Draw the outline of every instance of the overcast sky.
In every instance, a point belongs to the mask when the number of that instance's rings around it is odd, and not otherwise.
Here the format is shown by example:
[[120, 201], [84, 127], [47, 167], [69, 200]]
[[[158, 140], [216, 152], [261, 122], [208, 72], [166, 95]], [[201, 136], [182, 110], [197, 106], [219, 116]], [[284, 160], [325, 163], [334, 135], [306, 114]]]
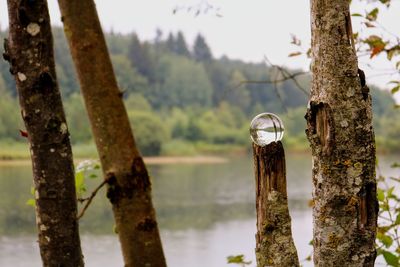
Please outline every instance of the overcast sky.
[[[192, 43], [195, 36], [199, 31], [205, 36], [215, 56], [227, 55], [231, 58], [242, 59], [248, 61], [261, 62], [266, 55], [273, 63], [287, 66], [308, 69], [309, 61], [304, 57], [288, 58], [288, 54], [298, 49], [290, 45], [291, 34], [295, 34], [304, 41], [305, 46], [309, 45], [310, 31], [309, 0], [215, 0], [209, 2], [220, 8], [219, 13], [221, 17], [212, 13], [195, 17], [193, 13], [182, 11], [173, 14], [174, 8], [178, 6], [187, 6], [201, 1], [198, 0], [97, 0], [96, 3], [101, 22], [105, 30], [123, 33], [138, 32], [140, 39], [154, 39], [156, 27], [161, 29], [165, 32], [182, 30], [187, 38], [188, 43]], [[391, 68], [391, 64], [386, 62], [382, 57], [372, 61], [367, 58], [360, 59], [361, 66], [366, 70], [368, 82], [384, 86], [390, 77], [379, 76], [382, 71]], [[392, 0], [392, 7], [380, 15], [382, 23], [389, 31], [400, 37], [399, 17], [400, 11], [400, 0]], [[48, 0], [52, 22], [57, 25], [61, 25], [59, 12], [56, 0]], [[3, 29], [7, 24], [6, 0], [0, 0], [0, 23]], [[364, 13], [365, 6], [361, 6], [358, 1], [353, 1], [352, 12]], [[359, 29], [360, 21], [354, 18], [352, 23], [355, 30]], [[367, 63], [374, 65], [375, 70], [369, 70]], [[366, 8], [372, 9], [372, 5]]]

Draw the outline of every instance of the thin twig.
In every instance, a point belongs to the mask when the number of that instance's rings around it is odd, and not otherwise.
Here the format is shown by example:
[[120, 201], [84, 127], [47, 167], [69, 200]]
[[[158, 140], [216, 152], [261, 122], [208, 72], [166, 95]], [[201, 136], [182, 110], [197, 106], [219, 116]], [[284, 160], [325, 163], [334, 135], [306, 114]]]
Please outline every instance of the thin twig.
[[108, 179], [104, 179], [102, 183], [91, 193], [90, 197], [85, 199], [81, 199], [82, 203], [83, 201], [87, 201], [85, 205], [79, 214], [76, 219], [78, 220], [82, 217], [94, 198], [99, 190], [106, 184], [108, 183]]
[[298, 72], [291, 74], [288, 76], [281, 79], [271, 80], [248, 80], [240, 82], [239, 86], [240, 85], [245, 84], [270, 84], [275, 83], [284, 82], [290, 79], [292, 79], [298, 76], [307, 74], [310, 72], [304, 71], [300, 71], [302, 72]]
[[283, 75], [284, 79], [288, 80], [292, 80], [295, 84], [305, 95], [309, 97], [310, 95], [308, 91], [300, 85], [296, 78], [294, 77], [290, 77], [292, 74], [284, 68], [278, 65], [272, 64], [272, 63], [265, 55], [264, 57], [265, 61], [270, 65], [273, 67], [277, 68], [281, 73]]

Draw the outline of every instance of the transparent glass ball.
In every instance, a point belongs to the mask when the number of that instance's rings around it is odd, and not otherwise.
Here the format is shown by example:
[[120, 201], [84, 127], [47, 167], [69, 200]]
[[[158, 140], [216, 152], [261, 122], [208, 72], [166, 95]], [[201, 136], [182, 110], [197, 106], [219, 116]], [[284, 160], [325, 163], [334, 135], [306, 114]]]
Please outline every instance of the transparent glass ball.
[[280, 118], [276, 115], [272, 113], [261, 113], [254, 117], [250, 125], [250, 133], [252, 141], [256, 144], [260, 146], [265, 146], [273, 142], [280, 141], [284, 134], [284, 127], [282, 122]]

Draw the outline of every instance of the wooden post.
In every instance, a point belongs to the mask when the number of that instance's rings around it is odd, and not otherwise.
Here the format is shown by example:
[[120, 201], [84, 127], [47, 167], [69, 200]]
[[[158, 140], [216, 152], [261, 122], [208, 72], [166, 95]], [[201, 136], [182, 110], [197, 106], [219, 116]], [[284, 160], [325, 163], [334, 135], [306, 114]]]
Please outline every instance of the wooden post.
[[284, 150], [281, 142], [277, 141], [264, 146], [253, 144], [253, 149], [254, 165], [256, 184], [256, 199], [257, 221], [256, 248], [257, 267], [276, 266], [285, 266], [290, 267], [295, 266], [299, 266], [299, 262], [296, 248], [293, 241], [291, 230], [291, 219], [289, 214], [287, 197], [285, 159]]

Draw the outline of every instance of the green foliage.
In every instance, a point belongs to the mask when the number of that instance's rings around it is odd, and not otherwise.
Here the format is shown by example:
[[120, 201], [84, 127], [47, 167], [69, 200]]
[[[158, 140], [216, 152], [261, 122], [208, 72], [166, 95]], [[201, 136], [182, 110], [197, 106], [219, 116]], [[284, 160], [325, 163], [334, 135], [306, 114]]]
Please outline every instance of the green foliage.
[[201, 34], [198, 34], [195, 40], [195, 41], [193, 49], [193, 56], [196, 61], [204, 62], [208, 62], [212, 60], [212, 55], [211, 51], [204, 38]]
[[159, 85], [158, 90], [153, 94], [154, 98], [153, 103], [156, 107], [183, 107], [196, 105], [205, 106], [205, 107], [210, 106], [212, 94], [212, 86], [209, 81], [205, 71], [203, 65], [194, 62], [185, 57], [169, 55], [161, 58], [159, 64], [159, 72], [162, 76], [160, 80], [164, 81]]
[[112, 55], [111, 58], [116, 75], [117, 80], [120, 90], [127, 93], [137, 92], [142, 93], [146, 91], [148, 84], [147, 78], [138, 73], [135, 68], [132, 67], [130, 62], [126, 56], [122, 55]]
[[84, 143], [90, 141], [91, 139], [90, 123], [85, 109], [81, 95], [77, 93], [73, 93], [65, 102], [64, 100], [64, 105], [67, 118], [67, 122], [71, 136], [71, 140], [73, 144], [79, 143]]
[[128, 114], [133, 130], [135, 134], [136, 141], [141, 153], [144, 155], [158, 155], [160, 154], [163, 142], [165, 142], [169, 139], [168, 132], [163, 123], [161, 119], [156, 115], [154, 113], [142, 111], [130, 111]]
[[[387, 265], [396, 267], [400, 266], [400, 235], [399, 231], [400, 221], [400, 200], [399, 193], [396, 189], [400, 184], [400, 177], [392, 177], [386, 178], [381, 175], [379, 177], [380, 187], [377, 192], [377, 198], [379, 202], [379, 224], [376, 237], [377, 241], [377, 246], [378, 256], [382, 255]], [[395, 168], [400, 166], [396, 163], [391, 166]]]
[[87, 189], [87, 185], [86, 184], [85, 179], [88, 178], [92, 179], [97, 178], [96, 170], [100, 169], [100, 165], [99, 165], [98, 161], [92, 160], [84, 160], [79, 163], [76, 167], [75, 172], [75, 182], [76, 192], [78, 199], [82, 198], [83, 194], [86, 193]]
[[[159, 30], [154, 43], [140, 40], [136, 34], [105, 34], [118, 82], [124, 97], [125, 104], [132, 121], [132, 114], [137, 114], [142, 119], [147, 118], [151, 121], [133, 123], [135, 136], [146, 155], [169, 154], [177, 155], [177, 151], [187, 154], [193, 154], [200, 151], [224, 151], [228, 148], [249, 147], [248, 124], [253, 116], [262, 112], [273, 112], [282, 117], [286, 128], [284, 143], [290, 149], [303, 150], [309, 147], [304, 133], [305, 123], [304, 116], [307, 98], [291, 80], [276, 86], [270, 83], [261, 84], [243, 83], [245, 81], [266, 81], [279, 77], [277, 71], [263, 63], [248, 63], [223, 57], [215, 60], [205, 38], [198, 34], [192, 50], [188, 49], [185, 38], [181, 32], [164, 36]], [[74, 146], [74, 154], [82, 157], [95, 156], [96, 152], [92, 142], [90, 126], [79, 90], [78, 83], [62, 28], [53, 28], [58, 79], [63, 93], [68, 125]], [[15, 87], [7, 62], [0, 61], [0, 139], [2, 144], [10, 144], [0, 150], [0, 157], [26, 157], [29, 153], [10, 143], [23, 139], [19, 134], [18, 129], [24, 129], [15, 95]], [[375, 88], [371, 88], [373, 102], [375, 131], [380, 151], [396, 151], [400, 149], [400, 114], [391, 109], [395, 104], [391, 95]], [[310, 75], [298, 77], [299, 84], [305, 88], [309, 87]], [[395, 46], [385, 46], [390, 52], [394, 61], [397, 54]], [[398, 82], [394, 80], [392, 91], [397, 92]], [[366, 19], [365, 14], [357, 19]], [[5, 32], [0, 30], [0, 35], [4, 36]], [[300, 40], [294, 40], [298, 45]], [[376, 15], [378, 21], [379, 11]], [[388, 42], [381, 38], [382, 42]], [[173, 151], [175, 144], [177, 149]]]
[[4, 86], [2, 90], [1, 80], [0, 78], [0, 91], [1, 95], [0, 100], [0, 139], [20, 140], [21, 138], [19, 135], [19, 129], [23, 129], [22, 122], [20, 115], [20, 111], [18, 107], [19, 106], [17, 100], [13, 98], [6, 92]]
[[251, 264], [251, 261], [245, 261], [243, 253], [239, 255], [229, 256], [227, 258], [227, 263], [230, 264], [235, 264], [239, 265], [243, 267]]

